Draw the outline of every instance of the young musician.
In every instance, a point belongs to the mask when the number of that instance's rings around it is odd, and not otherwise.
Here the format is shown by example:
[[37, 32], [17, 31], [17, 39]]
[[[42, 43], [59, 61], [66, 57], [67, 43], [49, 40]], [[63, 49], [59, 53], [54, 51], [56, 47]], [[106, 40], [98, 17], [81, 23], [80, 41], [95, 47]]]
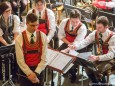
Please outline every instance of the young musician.
[[[61, 21], [63, 22], [60, 23], [58, 35], [59, 39], [63, 41], [63, 43], [58, 49], [58, 50], [62, 50], [67, 48], [69, 46], [67, 45], [74, 44], [76, 42], [78, 42], [84, 39], [87, 33], [87, 31], [86, 27], [81, 21], [81, 14], [77, 9], [73, 9], [70, 13], [70, 18], [67, 18]], [[74, 82], [76, 79], [76, 70], [71, 70], [71, 74], [72, 78], [71, 76], [71, 82]]]
[[15, 38], [16, 38], [20, 31], [20, 20], [18, 16], [14, 15], [12, 15], [11, 11], [12, 13], [12, 8], [10, 3], [8, 2], [3, 2], [1, 3], [0, 4], [0, 41], [1, 45], [0, 46], [6, 46], [10, 44], [14, 43]]
[[[5, 2], [1, 2], [0, 5], [0, 48], [2, 46], [6, 46], [12, 44], [16, 43], [14, 41], [20, 32], [20, 20], [18, 16], [12, 14], [12, 8], [10, 3], [6, 1]], [[16, 61], [14, 60], [12, 60], [13, 65], [12, 66], [14, 66], [14, 69], [11, 70], [14, 76], [14, 72], [17, 71], [16, 65], [13, 64], [16, 64]], [[3, 76], [2, 75], [2, 69], [1, 64], [2, 66], [1, 60], [0, 58], [0, 76]], [[6, 70], [5, 71], [8, 71], [8, 62], [9, 61], [5, 60]], [[6, 72], [6, 76], [8, 76], [8, 73]], [[1, 77], [0, 77], [1, 80], [2, 77]], [[9, 53], [8, 51], [7, 53]]]
[[55, 16], [52, 10], [51, 10], [47, 8], [46, 8], [45, 4], [46, 6], [46, 1], [44, 0], [35, 0], [35, 7], [28, 12], [29, 13], [34, 13], [38, 16], [39, 20], [39, 24], [38, 29], [39, 30], [46, 34], [47, 35], [47, 39], [48, 43], [50, 42], [53, 37], [56, 30]]
[[[36, 27], [37, 28], [39, 23], [38, 22], [38, 17], [33, 13], [31, 13], [27, 15], [26, 20], [27, 29], [20, 34], [16, 39], [15, 45], [16, 53], [17, 62], [19, 66], [19, 74], [23, 75], [21, 76], [19, 76], [19, 80], [20, 86], [43, 86], [43, 75], [42, 71], [43, 71], [46, 65], [46, 55], [47, 43], [46, 39], [47, 39], [45, 34], [40, 31], [36, 31]], [[23, 77], [24, 76], [26, 77]]]
[[[69, 45], [69, 47], [70, 48], [66, 49], [66, 51], [70, 49], [78, 50], [83, 48], [94, 42], [96, 43], [97, 49], [97, 55], [91, 55], [88, 59], [92, 61], [97, 66], [99, 74], [103, 71], [104, 66], [112, 59], [115, 57], [114, 54], [115, 56], [115, 36], [113, 32], [108, 29], [108, 26], [109, 22], [107, 18], [108, 17], [102, 16], [100, 16], [96, 21], [96, 30], [94, 31], [90, 34], [83, 40], [81, 42], [77, 43], [74, 45]], [[92, 86], [98, 86], [96, 85], [100, 86], [102, 86], [103, 83], [103, 86], [107, 85], [106, 84], [106, 81], [104, 75], [103, 77], [99, 77], [98, 74], [94, 74], [96, 73], [90, 70], [91, 69], [86, 69], [87, 74], [89, 78], [90, 78], [92, 82]], [[99, 85], [99, 81], [100, 82], [102, 83]]]

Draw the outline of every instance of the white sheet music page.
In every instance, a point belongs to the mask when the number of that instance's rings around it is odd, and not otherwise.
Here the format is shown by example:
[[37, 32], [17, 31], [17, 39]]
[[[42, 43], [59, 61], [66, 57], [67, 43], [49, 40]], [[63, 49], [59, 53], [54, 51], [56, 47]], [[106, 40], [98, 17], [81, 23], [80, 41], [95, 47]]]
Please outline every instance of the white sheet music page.
[[55, 58], [58, 54], [59, 52], [49, 49], [47, 49], [47, 52], [46, 57], [48, 61], [47, 60], [47, 64], [50, 64], [51, 63], [54, 58], [55, 60]]
[[68, 63], [69, 62], [73, 59], [72, 58], [68, 56], [61, 53], [59, 53], [55, 59], [50, 63], [52, 64], [48, 64], [51, 66], [60, 70], [64, 70], [63, 69]]
[[74, 50], [70, 50], [69, 53], [69, 54], [74, 56], [78, 56], [79, 53], [78, 52]]
[[80, 53], [77, 57], [82, 58], [86, 60], [88, 60], [89, 56], [93, 55], [92, 54], [92, 52], [82, 52], [84, 53]]

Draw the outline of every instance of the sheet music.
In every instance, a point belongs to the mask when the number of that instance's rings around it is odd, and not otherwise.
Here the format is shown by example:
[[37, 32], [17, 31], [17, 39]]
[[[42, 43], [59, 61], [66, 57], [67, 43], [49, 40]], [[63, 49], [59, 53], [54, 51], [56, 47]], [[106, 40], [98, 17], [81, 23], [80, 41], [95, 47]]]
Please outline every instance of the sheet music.
[[79, 53], [77, 57], [82, 58], [86, 60], [88, 60], [89, 56], [93, 55], [92, 54], [92, 52], [86, 52], [82, 53]]
[[48, 64], [51, 66], [55, 68], [57, 68], [61, 70], [65, 67], [68, 63], [69, 62], [73, 59], [72, 58], [68, 56], [61, 53], [59, 53], [55, 59], [50, 63], [52, 64]]
[[78, 56], [79, 53], [78, 52], [74, 50], [70, 50], [69, 53], [69, 54], [74, 56]]
[[55, 50], [47, 49], [47, 52], [46, 57], [48, 61], [47, 60], [47, 64], [50, 64], [51, 63], [54, 58], [55, 60], [55, 58], [58, 54], [60, 52], [53, 51]]

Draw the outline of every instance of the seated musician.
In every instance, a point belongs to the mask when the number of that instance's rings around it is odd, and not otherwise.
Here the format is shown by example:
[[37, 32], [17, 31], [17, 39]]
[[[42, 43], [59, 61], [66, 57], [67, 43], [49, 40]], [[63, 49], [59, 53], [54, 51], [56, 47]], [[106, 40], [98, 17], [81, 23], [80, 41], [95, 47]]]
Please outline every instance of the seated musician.
[[113, 13], [114, 12], [115, 2], [114, 0], [94, 0], [92, 3], [94, 4], [92, 5], [98, 8], [107, 12]]
[[106, 6], [111, 8], [115, 7], [115, 0], [111, 0], [108, 2], [104, 1], [100, 1], [98, 2], [100, 6]]
[[0, 46], [6, 46], [10, 44], [14, 43], [15, 38], [16, 38], [20, 31], [20, 20], [18, 16], [11, 14], [12, 10], [11, 4], [8, 2], [2, 2], [0, 5]]
[[[46, 39], [47, 39], [45, 34], [40, 31], [36, 31], [36, 29], [38, 25], [38, 17], [33, 13], [31, 13], [27, 15], [26, 20], [27, 29], [20, 34], [16, 39], [15, 43], [16, 55], [17, 62], [19, 66], [19, 74], [23, 75], [21, 76], [19, 76], [19, 82], [20, 86], [44, 86], [43, 83], [43, 72], [42, 72], [44, 69], [46, 65], [46, 55], [47, 43]], [[26, 77], [23, 77], [24, 76]]]
[[[77, 9], [73, 9], [70, 13], [70, 18], [67, 18], [61, 21], [63, 22], [60, 23], [58, 35], [59, 39], [63, 41], [63, 43], [58, 49], [58, 50], [62, 50], [67, 48], [69, 46], [67, 45], [75, 44], [73, 43], [78, 42], [84, 39], [87, 33], [87, 29], [85, 25], [81, 22], [81, 14]], [[73, 69], [71, 73], [72, 75], [71, 80], [72, 78], [71, 82], [74, 82], [76, 79], [76, 72], [78, 71], [73, 71]]]
[[[12, 8], [9, 2], [1, 2], [0, 5], [0, 48], [2, 46], [6, 46], [14, 43], [14, 41], [18, 35], [20, 31], [20, 20], [18, 16], [11, 14], [12, 10]], [[15, 75], [16, 70], [17, 72], [16, 65], [15, 66], [14, 64], [16, 64], [16, 61], [15, 60], [11, 60], [15, 62], [13, 62], [13, 66], [15, 67], [11, 70], [13, 74], [14, 75]], [[0, 76], [3, 76], [2, 75], [2, 69], [1, 64], [2, 66], [1, 60], [0, 58]], [[7, 59], [5, 62], [6, 68], [5, 72], [6, 71], [8, 71], [8, 62]], [[8, 73], [6, 72], [6, 76], [8, 76]], [[1, 80], [2, 77], [1, 77], [0, 77]], [[16, 76], [12, 76], [14, 77]]]
[[[92, 61], [97, 66], [99, 74], [95, 74], [94, 72], [89, 69], [86, 69], [86, 72], [88, 76], [91, 80], [92, 82], [92, 86], [104, 86], [108, 84], [103, 85], [105, 84], [103, 83], [106, 83], [105, 76], [101, 77], [97, 76], [102, 72], [105, 65], [115, 57], [114, 54], [115, 56], [115, 36], [112, 31], [109, 30], [108, 27], [109, 22], [107, 18], [108, 17], [102, 16], [100, 16], [96, 21], [96, 30], [95, 30], [90, 34], [83, 40], [81, 42], [77, 43], [74, 45], [69, 45], [69, 49], [68, 47], [65, 51], [67, 52], [70, 49], [78, 50], [83, 48], [94, 42], [96, 43], [97, 53], [97, 55], [91, 55], [88, 59]], [[103, 84], [99, 85], [99, 82]]]
[[32, 13], [32, 12], [36, 14], [39, 18], [39, 23], [38, 30], [39, 30], [46, 34], [47, 35], [47, 39], [48, 43], [50, 42], [53, 37], [56, 30], [55, 16], [52, 10], [49, 9], [45, 7], [46, 2], [44, 1], [46, 0], [35, 0], [35, 8], [29, 11], [28, 13]]

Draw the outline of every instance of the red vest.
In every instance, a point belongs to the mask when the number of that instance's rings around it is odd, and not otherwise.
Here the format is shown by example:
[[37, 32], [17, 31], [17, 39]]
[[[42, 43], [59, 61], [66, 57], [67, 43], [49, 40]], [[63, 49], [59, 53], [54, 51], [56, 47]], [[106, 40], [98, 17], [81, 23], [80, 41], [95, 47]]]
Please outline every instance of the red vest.
[[92, 4], [98, 8], [105, 9], [103, 10], [108, 10], [112, 8], [110, 8], [105, 6], [101, 6], [97, 3], [100, 1], [110, 2], [112, 0], [94, 0], [96, 1]]
[[36, 34], [37, 38], [35, 43], [34, 44], [30, 44], [30, 43], [27, 37], [26, 31], [24, 31], [22, 32], [23, 38], [23, 44], [22, 49], [23, 47], [23, 52], [26, 64], [29, 66], [36, 66], [40, 63], [41, 59], [42, 51], [42, 42], [40, 32], [39, 30]]
[[70, 22], [69, 18], [65, 26], [64, 31], [65, 29], [66, 39], [70, 42], [74, 42], [75, 39], [77, 35], [77, 31], [78, 31], [82, 24], [81, 23], [72, 31], [71, 32], [69, 26], [70, 28]]
[[[114, 35], [113, 32], [111, 32], [108, 38], [103, 42], [102, 47], [102, 52], [103, 54], [107, 54], [108, 52], [108, 48], [109, 44], [108, 43], [111, 37]], [[100, 45], [99, 41], [98, 32], [96, 30], [95, 38], [97, 46], [99, 47], [99, 43]]]

